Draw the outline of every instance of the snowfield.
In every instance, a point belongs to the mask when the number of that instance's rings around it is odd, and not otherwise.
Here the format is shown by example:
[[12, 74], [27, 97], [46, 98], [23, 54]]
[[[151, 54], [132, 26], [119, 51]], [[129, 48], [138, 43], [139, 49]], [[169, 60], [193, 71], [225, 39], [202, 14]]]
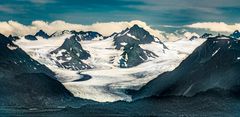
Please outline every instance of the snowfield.
[[[16, 42], [15, 43], [28, 53], [31, 57], [43, 64], [47, 66], [56, 73], [56, 76], [60, 82], [62, 82], [65, 87], [74, 94], [74, 96], [97, 101], [102, 102], [112, 102], [120, 100], [131, 101], [131, 96], [125, 94], [124, 91], [127, 89], [133, 89], [137, 90], [151, 80], [155, 78], [162, 73], [167, 71], [171, 71], [175, 68], [197, 47], [202, 44], [206, 40], [202, 39], [197, 39], [192, 41], [186, 40], [181, 40], [173, 42], [163, 42], [169, 49], [163, 49], [162, 45], [154, 42], [150, 44], [140, 44], [141, 48], [149, 50], [153, 52], [159, 56], [159, 57], [149, 60], [135, 67], [129, 68], [120, 68], [118, 63], [123, 50], [116, 50], [113, 44], [113, 38], [108, 38], [103, 40], [97, 39], [89, 41], [81, 41], [80, 43], [85, 50], [89, 51], [91, 58], [82, 61], [85, 63], [93, 67], [93, 69], [84, 70], [80, 71], [73, 71], [57, 67], [53, 60], [50, 59], [48, 55], [51, 51], [61, 46], [66, 38], [72, 35], [66, 35], [64, 36], [51, 38], [49, 39], [44, 39], [37, 37], [40, 40], [34, 41], [30, 41], [23, 38]], [[77, 81], [84, 78], [85, 76], [79, 74], [85, 74], [91, 76], [91, 78], [83, 81]]]

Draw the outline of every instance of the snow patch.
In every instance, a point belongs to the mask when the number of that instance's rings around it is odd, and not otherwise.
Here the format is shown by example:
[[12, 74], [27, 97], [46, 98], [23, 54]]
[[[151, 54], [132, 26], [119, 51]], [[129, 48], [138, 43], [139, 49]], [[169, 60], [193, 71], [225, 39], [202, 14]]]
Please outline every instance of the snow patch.
[[217, 55], [217, 53], [220, 49], [219, 47], [212, 55], [213, 57], [216, 53]]
[[127, 32], [127, 36], [128, 36], [134, 39], [139, 40], [139, 39], [135, 37], [135, 36], [128, 33]]
[[7, 44], [7, 47], [11, 50], [15, 50], [19, 47], [16, 46], [13, 46], [9, 44]]

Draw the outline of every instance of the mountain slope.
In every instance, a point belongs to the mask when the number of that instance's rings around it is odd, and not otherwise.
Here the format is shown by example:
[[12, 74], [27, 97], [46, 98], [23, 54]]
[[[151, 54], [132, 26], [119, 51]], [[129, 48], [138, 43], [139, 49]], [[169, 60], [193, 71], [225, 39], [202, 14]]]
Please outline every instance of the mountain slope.
[[76, 35], [74, 35], [69, 38], [69, 39], [67, 38], [61, 46], [55, 50], [51, 52], [50, 51], [50, 56], [52, 56], [52, 59], [55, 60], [55, 61], [58, 66], [58, 67], [62, 67], [68, 69], [75, 70], [90, 69], [91, 67], [81, 61], [84, 60], [89, 59], [90, 55], [87, 51], [83, 49], [80, 43], [78, 42], [80, 38]]
[[[109, 37], [107, 38], [113, 39], [113, 44], [115, 47], [115, 49], [123, 51], [123, 52], [120, 58], [119, 63], [121, 68], [127, 68], [136, 66], [150, 59], [151, 58], [157, 58], [158, 56], [153, 52], [149, 50], [147, 50], [153, 46], [153, 45], [156, 46], [155, 44], [157, 44], [162, 47], [162, 51], [164, 52], [164, 49], [168, 49], [166, 45], [163, 43], [157, 38], [151, 35], [149, 32], [142, 28], [137, 25], [135, 25], [130, 28], [128, 28], [119, 33], [114, 33]], [[140, 47], [143, 46], [148, 49], [142, 49], [144, 48]]]
[[[51, 76], [54, 76], [54, 73], [49, 70], [48, 68], [43, 65], [39, 64], [38, 62], [34, 60], [24, 52], [24, 51], [14, 44], [12, 42], [10, 39], [0, 34], [0, 50], [1, 48], [0, 55], [1, 56], [0, 60], [2, 64], [1, 65], [2, 67], [6, 66], [5, 67], [10, 69], [14, 71], [15, 73], [16, 74], [30, 72], [41, 72], [47, 74]], [[8, 64], [12, 64], [12, 66], [8, 66]], [[23, 69], [18, 69], [21, 68]]]
[[24, 51], [14, 44], [12, 42], [10, 39], [1, 34], [0, 35], [0, 50], [1, 48], [0, 55], [0, 87], [1, 85], [0, 92], [1, 95], [0, 100], [0, 105], [18, 105], [25, 106], [23, 105], [34, 106], [39, 106], [54, 103], [57, 101], [61, 102], [60, 101], [67, 98], [72, 97], [72, 94], [67, 90], [65, 88], [61, 83], [55, 80], [53, 72], [43, 65], [34, 60], [24, 52]]
[[240, 68], [240, 48], [239, 41], [231, 38], [226, 36], [218, 36], [213, 38], [209, 38], [206, 42], [201, 45], [174, 70], [160, 75], [155, 79], [151, 81], [139, 91], [133, 93], [135, 98], [141, 98], [150, 96], [155, 95], [177, 95], [192, 96], [200, 92], [206, 91], [213, 88], [232, 89], [240, 84], [240, 76], [238, 72]]
[[150, 58], [153, 58], [158, 57], [155, 53], [151, 52], [152, 51], [142, 49], [138, 44], [129, 44], [125, 46], [123, 51], [124, 51], [122, 55], [122, 58], [120, 60], [120, 67], [124, 68], [128, 67], [132, 67], [138, 65], [142, 63]]

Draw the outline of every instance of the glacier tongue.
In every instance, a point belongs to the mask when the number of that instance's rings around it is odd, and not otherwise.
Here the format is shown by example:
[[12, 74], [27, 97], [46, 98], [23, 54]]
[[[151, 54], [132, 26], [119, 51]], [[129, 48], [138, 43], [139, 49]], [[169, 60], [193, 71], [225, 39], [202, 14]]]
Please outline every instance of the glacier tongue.
[[111, 38], [100, 40], [82, 41], [81, 43], [84, 48], [91, 53], [91, 58], [82, 61], [89, 65], [94, 66], [94, 68], [89, 70], [83, 70], [79, 71], [81, 74], [85, 74], [91, 76], [91, 78], [84, 80], [84, 76], [79, 74], [78, 71], [74, 71], [64, 69], [56, 67], [55, 63], [49, 59], [47, 55], [49, 52], [61, 46], [65, 38], [72, 36], [70, 35], [66, 35], [61, 37], [56, 37], [48, 39], [49, 40], [40, 39], [36, 41], [30, 41], [22, 39], [15, 43], [25, 50], [31, 56], [36, 60], [43, 64], [47, 66], [56, 73], [58, 80], [62, 82], [65, 87], [74, 94], [74, 96], [97, 101], [102, 102], [112, 102], [120, 100], [131, 101], [131, 96], [125, 94], [124, 91], [127, 89], [139, 89], [148, 82], [157, 77], [158, 75], [167, 71], [171, 71], [175, 68], [197, 47], [202, 44], [205, 40], [201, 39], [197, 39], [192, 41], [186, 40], [181, 40], [174, 42], [165, 42], [165, 44], [170, 50], [164, 49], [164, 52], [161, 44], [153, 43], [140, 45], [143, 49], [147, 49], [153, 52], [159, 56], [159, 57], [147, 61], [137, 66], [130, 68], [119, 68], [119, 61], [122, 50], [116, 50], [113, 44], [113, 39]]

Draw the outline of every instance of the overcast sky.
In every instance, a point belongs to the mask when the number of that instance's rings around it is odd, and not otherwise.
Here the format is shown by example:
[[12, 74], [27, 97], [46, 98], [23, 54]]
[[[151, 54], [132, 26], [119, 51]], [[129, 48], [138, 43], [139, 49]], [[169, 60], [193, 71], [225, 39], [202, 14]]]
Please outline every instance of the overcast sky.
[[92, 24], [97, 22], [122, 21], [140, 20], [145, 22], [153, 27], [160, 27], [164, 25], [178, 26], [189, 25], [194, 23], [205, 22], [224, 22], [231, 25], [232, 24], [240, 22], [240, 4], [239, 0], [0, 0], [0, 21], [7, 21], [11, 20], [19, 22], [26, 25], [30, 24], [35, 20], [41, 20], [45, 21], [50, 22], [57, 20], [61, 20], [72, 23], [88, 24]]

